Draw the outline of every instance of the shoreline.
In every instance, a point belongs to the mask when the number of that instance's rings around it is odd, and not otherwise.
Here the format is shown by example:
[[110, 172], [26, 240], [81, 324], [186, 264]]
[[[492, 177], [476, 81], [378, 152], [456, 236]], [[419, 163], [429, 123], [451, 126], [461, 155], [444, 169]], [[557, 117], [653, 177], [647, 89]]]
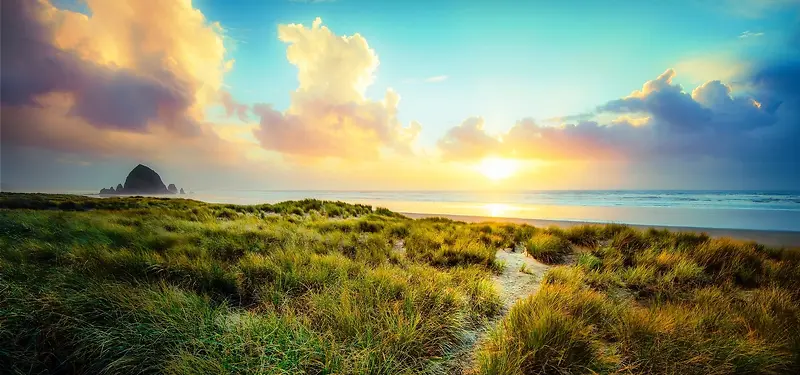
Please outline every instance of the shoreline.
[[[776, 247], [800, 247], [800, 232], [790, 231], [759, 230], [745, 229], [732, 229], [674, 226], [629, 224], [621, 223], [639, 229], [665, 229], [677, 232], [704, 232], [713, 238], [726, 237], [744, 241], [753, 241], [764, 245]], [[439, 217], [471, 223], [490, 222], [503, 222], [519, 224], [527, 224], [539, 227], [555, 226], [565, 228], [590, 224], [603, 225], [607, 223], [584, 221], [573, 221], [503, 217], [480, 216], [472, 215], [433, 214], [406, 212], [397, 212], [413, 219]]]

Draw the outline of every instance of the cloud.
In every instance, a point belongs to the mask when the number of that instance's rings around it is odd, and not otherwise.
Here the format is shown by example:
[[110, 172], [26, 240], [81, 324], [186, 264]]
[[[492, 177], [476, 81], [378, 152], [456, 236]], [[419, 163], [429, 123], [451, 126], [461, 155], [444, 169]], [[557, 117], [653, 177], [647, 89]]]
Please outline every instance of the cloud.
[[147, 132], [151, 126], [161, 126], [172, 131], [188, 134], [195, 132], [199, 115], [210, 94], [221, 84], [224, 49], [218, 30], [185, 2], [171, 2], [155, 8], [138, 1], [88, 1], [92, 16], [58, 9], [43, 0], [11, 0], [3, 2], [2, 65], [2, 105], [7, 106], [37, 106], [37, 97], [53, 92], [70, 93], [72, 105], [69, 115], [81, 117], [98, 128], [138, 132]]
[[397, 107], [401, 97], [391, 89], [386, 90], [383, 100], [376, 101], [365, 98], [365, 91], [374, 81], [373, 75], [379, 63], [378, 57], [360, 34], [342, 37], [336, 35], [317, 18], [310, 28], [299, 24], [279, 25], [278, 38], [287, 44], [287, 60], [297, 67], [299, 86], [292, 94], [289, 108], [281, 112], [266, 104], [255, 104], [252, 111], [260, 119], [259, 126], [253, 133], [264, 149], [276, 151], [293, 156], [309, 158], [335, 157], [349, 159], [377, 157], [382, 149], [408, 154], [421, 126], [415, 122], [404, 128], [397, 118]]
[[739, 35], [739, 38], [743, 39], [747, 38], [758, 37], [762, 36], [765, 34], [762, 32], [752, 32], [748, 30], [749, 31], [745, 31]]
[[[9, 148], [19, 147], [44, 149], [70, 155], [83, 155], [98, 160], [117, 158], [160, 160], [182, 163], [223, 166], [235, 166], [245, 162], [241, 153], [242, 145], [222, 140], [216, 133], [210, 124], [198, 123], [197, 136], [187, 137], [164, 128], [152, 128], [149, 133], [104, 130], [100, 131], [92, 124], [80, 117], [69, 115], [72, 104], [68, 94], [50, 94], [40, 99], [41, 107], [7, 107], [3, 109], [3, 125], [2, 132], [4, 153]], [[15, 126], [4, 126], [11, 123]]]
[[578, 114], [561, 116], [548, 118], [541, 120], [546, 123], [561, 124], [572, 121], [585, 121], [589, 120], [594, 117], [595, 114], [592, 112], [582, 113]]
[[637, 90], [627, 97], [611, 101], [598, 107], [598, 112], [627, 113], [649, 113], [660, 120], [665, 125], [677, 129], [689, 131], [700, 129], [710, 120], [711, 112], [706, 108], [693, 100], [689, 94], [685, 93], [680, 85], [671, 84], [676, 72], [672, 69], [668, 69], [654, 80], [646, 81], [641, 90]]
[[484, 126], [484, 119], [480, 117], [470, 117], [458, 126], [451, 128], [437, 144], [439, 148], [443, 153], [445, 160], [450, 160], [470, 158], [480, 158], [498, 152], [501, 145], [500, 140], [485, 133]]
[[448, 76], [446, 75], [440, 75], [436, 76], [433, 76], [425, 79], [424, 81], [428, 83], [433, 83], [442, 82], [448, 79]]
[[751, 95], [735, 96], [730, 86], [719, 81], [708, 81], [688, 93], [672, 81], [676, 72], [670, 69], [623, 98], [610, 101], [598, 107], [597, 113], [621, 114], [607, 124], [581, 119], [576, 123], [557, 126], [542, 126], [530, 119], [520, 120], [506, 132], [495, 137], [485, 133], [481, 122], [471, 118], [463, 124], [448, 131], [438, 144], [445, 160], [476, 160], [491, 154], [522, 159], [601, 161], [606, 160], [627, 160], [641, 162], [702, 160], [706, 158], [747, 163], [797, 162], [796, 156], [800, 154], [789, 143], [798, 141], [798, 123], [788, 125], [799, 118], [794, 108], [780, 110], [783, 106], [762, 104], [762, 99], [771, 95], [785, 99], [795, 97], [798, 90], [794, 80], [800, 77], [800, 70], [783, 67], [770, 67], [753, 75], [753, 81], [759, 88]]
[[226, 112], [226, 116], [229, 118], [235, 114], [240, 120], [245, 122], [249, 120], [249, 114], [248, 116], [249, 109], [247, 105], [242, 103], [237, 102], [227, 90], [220, 90], [219, 95], [221, 95], [219, 99], [224, 108]]
[[[224, 72], [230, 69], [233, 61], [226, 61], [222, 27], [209, 21], [187, 1], [162, 2], [158, 5], [134, 0], [86, 0], [90, 15], [59, 9], [44, 0], [4, 0], [2, 4], [2, 48], [0, 78], [2, 94], [2, 150], [29, 148], [46, 150], [98, 160], [120, 157], [156, 159], [174, 158], [175, 162], [234, 165], [243, 161], [238, 151], [241, 147], [218, 137], [212, 126], [203, 121], [207, 105], [218, 102]], [[241, 107], [233, 109], [241, 117]]]

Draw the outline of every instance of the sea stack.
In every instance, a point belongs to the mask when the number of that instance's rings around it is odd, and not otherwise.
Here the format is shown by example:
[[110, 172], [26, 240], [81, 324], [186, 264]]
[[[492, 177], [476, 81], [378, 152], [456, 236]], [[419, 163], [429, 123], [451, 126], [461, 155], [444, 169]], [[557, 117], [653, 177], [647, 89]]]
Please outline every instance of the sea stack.
[[100, 195], [123, 194], [129, 195], [142, 194], [154, 195], [163, 194], [178, 194], [178, 188], [172, 183], [168, 187], [164, 184], [160, 176], [152, 169], [144, 165], [139, 164], [129, 173], [125, 181], [124, 185], [118, 184], [116, 190], [112, 187], [108, 189], [104, 188], [100, 191]]
[[179, 194], [185, 194], [185, 192], [183, 188], [180, 188], [180, 190]]
[[169, 191], [159, 175], [152, 169], [146, 166], [139, 164], [129, 173], [125, 181], [123, 190], [125, 194], [169, 194]]

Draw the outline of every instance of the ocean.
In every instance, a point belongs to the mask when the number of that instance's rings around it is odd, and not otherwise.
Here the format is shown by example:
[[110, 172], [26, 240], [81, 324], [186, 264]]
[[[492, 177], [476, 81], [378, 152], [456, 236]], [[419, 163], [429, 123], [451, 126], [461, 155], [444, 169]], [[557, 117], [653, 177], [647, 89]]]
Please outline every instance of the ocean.
[[787, 192], [765, 191], [658, 191], [654, 190], [586, 191], [517, 191], [513, 192], [485, 191], [338, 191], [302, 190], [282, 191], [248, 190], [199, 190], [186, 197], [211, 202], [247, 204], [266, 203], [309, 198], [360, 203], [389, 208], [393, 211], [411, 213], [479, 216], [607, 223], [612, 222], [642, 225], [706, 228], [787, 231], [800, 231], [800, 191]]

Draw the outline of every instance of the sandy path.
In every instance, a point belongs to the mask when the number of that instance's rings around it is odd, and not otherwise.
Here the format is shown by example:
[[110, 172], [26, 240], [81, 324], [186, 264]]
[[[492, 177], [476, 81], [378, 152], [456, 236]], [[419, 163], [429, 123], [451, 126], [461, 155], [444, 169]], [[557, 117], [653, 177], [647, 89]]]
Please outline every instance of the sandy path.
[[456, 357], [452, 373], [457, 374], [468, 374], [475, 359], [476, 350], [492, 328], [499, 323], [517, 301], [536, 293], [540, 286], [541, 279], [550, 266], [541, 263], [526, 255], [523, 250], [519, 249], [499, 249], [496, 254], [496, 259], [504, 263], [505, 267], [501, 274], [492, 276], [492, 280], [495, 284], [499, 293], [503, 306], [503, 312], [485, 325], [482, 329], [472, 332], [468, 340], [470, 344]]
[[504, 314], [520, 299], [524, 298], [536, 292], [539, 288], [541, 279], [544, 274], [550, 267], [537, 261], [531, 257], [526, 255], [521, 249], [514, 250], [510, 249], [498, 250], [496, 254], [497, 259], [505, 264], [504, 271], [499, 275], [494, 275], [493, 280], [497, 286], [504, 308]]
[[[502, 309], [501, 313], [478, 330], [469, 332], [464, 346], [449, 360], [442, 364], [450, 368], [450, 373], [457, 374], [467, 374], [474, 361], [475, 352], [490, 330], [503, 319], [513, 305], [519, 300], [527, 297], [537, 292], [543, 276], [551, 266], [539, 262], [526, 254], [523, 249], [519, 247], [515, 249], [501, 249], [496, 251], [496, 259], [504, 264], [502, 273], [493, 275], [492, 279], [499, 293], [502, 304]], [[403, 240], [394, 241], [392, 251], [395, 256], [405, 257], [406, 252]]]

